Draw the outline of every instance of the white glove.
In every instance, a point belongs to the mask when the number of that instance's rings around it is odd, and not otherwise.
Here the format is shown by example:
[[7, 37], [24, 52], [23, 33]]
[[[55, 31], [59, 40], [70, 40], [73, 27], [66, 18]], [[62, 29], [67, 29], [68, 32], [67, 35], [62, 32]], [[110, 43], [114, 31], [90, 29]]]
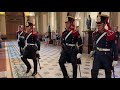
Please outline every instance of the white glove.
[[39, 51], [36, 51], [36, 54], [39, 54]]
[[95, 51], [91, 51], [90, 54], [91, 57], [94, 55]]
[[77, 59], [81, 58], [81, 54], [79, 52], [77, 55]]
[[16, 41], [19, 42], [19, 40]]
[[118, 62], [119, 61], [113, 61], [112, 66], [116, 66]]
[[91, 51], [90, 54], [91, 56], [93, 53], [93, 51]]

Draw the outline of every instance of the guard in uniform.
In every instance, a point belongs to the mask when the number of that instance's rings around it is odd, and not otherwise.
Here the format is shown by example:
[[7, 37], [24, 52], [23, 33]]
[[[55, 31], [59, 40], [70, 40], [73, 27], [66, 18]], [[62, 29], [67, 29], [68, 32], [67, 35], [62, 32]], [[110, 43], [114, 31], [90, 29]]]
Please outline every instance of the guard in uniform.
[[[75, 21], [73, 17], [72, 16], [68, 16], [68, 21], [66, 23], [66, 29], [62, 34], [61, 42], [62, 46], [62, 50], [61, 55], [59, 60], [59, 64], [63, 74], [64, 78], [69, 78], [69, 76], [68, 76], [66, 68], [64, 64], [67, 62], [70, 63], [72, 63], [73, 71], [73, 78], [77, 78], [77, 64], [80, 64], [81, 63], [80, 59], [82, 52], [82, 40], [78, 31], [76, 29], [75, 31], [75, 26], [74, 21]], [[78, 41], [78, 46], [76, 45], [77, 43]], [[79, 63], [78, 61], [79, 59]]]
[[25, 37], [24, 39], [25, 33], [23, 25], [19, 25], [18, 27], [18, 31], [16, 32], [17, 36], [17, 40], [20, 51], [20, 55], [23, 55], [23, 49], [25, 45]]
[[26, 44], [25, 42], [26, 46], [25, 44], [25, 50], [23, 54], [23, 57], [21, 58], [27, 67], [27, 69], [26, 73], [28, 73], [30, 71], [31, 67], [30, 63], [27, 61], [27, 57], [29, 59], [32, 59], [34, 64], [34, 71], [32, 75], [33, 76], [35, 76], [37, 73], [37, 58], [36, 60], [37, 56], [38, 52], [39, 54], [40, 46], [40, 42], [38, 38], [38, 33], [35, 31], [33, 31], [33, 24], [29, 22], [28, 23], [29, 25], [28, 30], [25, 36]]
[[[114, 32], [111, 30], [109, 29], [111, 28], [108, 22], [108, 16], [104, 15], [98, 15], [97, 20], [96, 24], [97, 23], [98, 30], [93, 33], [94, 47], [95, 52], [94, 55], [93, 68], [92, 66], [91, 74], [92, 78], [97, 78], [98, 76], [99, 69], [105, 69], [105, 74], [106, 78], [111, 78], [111, 70], [113, 69], [112, 64], [114, 59], [116, 62], [117, 58], [115, 46], [115, 32]], [[105, 25], [107, 24], [108, 28], [108, 30], [105, 29]]]

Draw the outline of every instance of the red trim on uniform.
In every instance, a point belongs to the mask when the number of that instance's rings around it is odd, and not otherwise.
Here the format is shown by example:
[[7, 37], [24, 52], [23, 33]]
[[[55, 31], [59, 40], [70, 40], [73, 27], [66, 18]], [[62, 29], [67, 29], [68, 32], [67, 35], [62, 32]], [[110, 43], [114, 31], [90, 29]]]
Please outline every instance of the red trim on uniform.
[[115, 38], [116, 33], [110, 30], [107, 30], [107, 34], [106, 38], [108, 41], [116, 39]]
[[75, 31], [72, 32], [72, 36], [78, 36], [79, 34], [79, 32], [75, 30]]
[[62, 32], [62, 37], [64, 33], [65, 32]]
[[36, 30], [35, 32], [34, 30], [32, 33], [32, 36], [36, 36], [37, 34]]

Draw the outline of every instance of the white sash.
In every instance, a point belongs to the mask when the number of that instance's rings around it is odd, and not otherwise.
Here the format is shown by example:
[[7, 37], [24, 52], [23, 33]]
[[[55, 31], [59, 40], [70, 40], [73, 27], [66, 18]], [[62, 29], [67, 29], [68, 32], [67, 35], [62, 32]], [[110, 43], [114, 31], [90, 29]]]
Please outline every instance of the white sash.
[[65, 41], [68, 37], [72, 32], [72, 29], [67, 35], [65, 38]]
[[96, 42], [97, 45], [98, 43], [102, 37], [107, 33], [105, 31], [98, 39]]
[[22, 35], [23, 31], [19, 34], [18, 32], [18, 40], [17, 38], [18, 42], [21, 35]]
[[27, 37], [25, 41], [25, 45], [27, 46], [27, 41], [28, 39], [32, 33], [30, 33]]
[[18, 35], [21, 36], [23, 32], [23, 31]]

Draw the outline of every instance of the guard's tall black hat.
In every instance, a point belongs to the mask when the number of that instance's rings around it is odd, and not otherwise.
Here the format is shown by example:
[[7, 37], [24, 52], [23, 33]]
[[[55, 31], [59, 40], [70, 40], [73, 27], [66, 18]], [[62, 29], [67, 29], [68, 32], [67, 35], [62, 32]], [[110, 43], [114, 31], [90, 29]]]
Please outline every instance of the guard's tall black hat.
[[68, 20], [64, 23], [71, 22], [75, 21], [75, 18], [71, 15], [68, 13], [67, 14], [67, 18]]
[[33, 26], [33, 23], [29, 22], [28, 21], [26, 27]]
[[109, 17], [106, 15], [101, 14], [103, 15], [99, 15], [98, 14], [96, 23], [99, 24], [104, 23], [105, 25]]

